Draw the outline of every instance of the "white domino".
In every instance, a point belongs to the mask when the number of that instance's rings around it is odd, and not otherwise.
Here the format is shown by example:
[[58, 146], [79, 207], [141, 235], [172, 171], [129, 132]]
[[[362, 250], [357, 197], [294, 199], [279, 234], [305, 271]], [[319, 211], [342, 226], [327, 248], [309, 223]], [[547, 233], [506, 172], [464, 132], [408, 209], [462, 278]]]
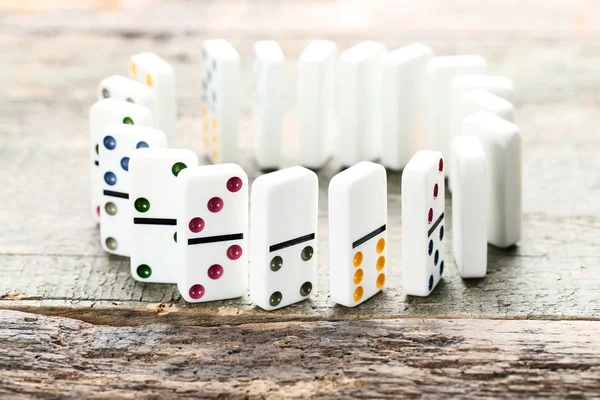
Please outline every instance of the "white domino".
[[521, 239], [522, 215], [522, 140], [520, 131], [516, 125], [492, 114], [484, 112], [478, 112], [466, 118], [463, 124], [463, 134], [468, 135], [476, 135], [480, 140], [487, 159], [487, 198], [488, 202], [487, 237], [488, 243], [503, 248], [516, 244]]
[[433, 57], [429, 62], [427, 68], [427, 130], [427, 148], [433, 150], [441, 152], [445, 158], [449, 152], [449, 146], [451, 135], [451, 120], [452, 82], [457, 76], [465, 74], [485, 74], [487, 67], [487, 63], [483, 57], [476, 55], [461, 55], [457, 56], [451, 56]]
[[474, 135], [455, 137], [451, 144], [452, 163], [450, 167], [454, 182], [454, 190], [452, 196], [452, 245], [454, 258], [460, 274], [464, 278], [476, 278], [485, 277], [487, 269], [487, 161], [480, 140]]
[[129, 162], [134, 150], [142, 148], [158, 148], [167, 146], [166, 136], [163, 132], [152, 128], [125, 124], [111, 125], [102, 132], [102, 137], [100, 145], [100, 172], [102, 177], [101, 217], [100, 231], [101, 243], [104, 250], [109, 253], [124, 256], [130, 256], [130, 243], [133, 223], [129, 198], [130, 183]]
[[387, 184], [385, 167], [365, 160], [334, 176], [330, 181], [329, 188], [330, 291], [332, 300], [337, 303], [349, 307], [357, 306], [382, 290], [388, 274], [387, 257]]
[[445, 255], [444, 249], [445, 219], [444, 211], [445, 207], [444, 198], [444, 161], [441, 152], [427, 150], [421, 150], [415, 154], [406, 166], [402, 175], [402, 246], [403, 283], [405, 294], [419, 296], [428, 296], [436, 286], [443, 275]]
[[91, 162], [90, 166], [91, 180], [91, 208], [92, 214], [97, 221], [100, 221], [100, 208], [102, 192], [102, 176], [100, 171], [99, 154], [101, 142], [105, 130], [109, 127], [116, 124], [132, 124], [140, 126], [153, 126], [153, 117], [151, 112], [148, 108], [125, 101], [109, 98], [95, 103], [90, 109], [90, 158]]
[[221, 164], [184, 169], [178, 176], [179, 213], [177, 218], [178, 248], [180, 270], [178, 288], [183, 298], [189, 302], [204, 302], [239, 297], [246, 294], [248, 279], [248, 176], [238, 164]]
[[203, 45], [203, 98], [208, 109], [208, 113], [203, 112], [203, 136], [206, 132], [204, 128], [208, 117], [209, 136], [207, 144], [205, 135], [202, 142], [208, 145], [210, 159], [214, 164], [236, 162], [239, 158], [239, 130], [241, 85], [240, 80], [240, 58], [238, 53], [230, 43], [223, 39], [206, 40]]
[[402, 169], [417, 150], [423, 146], [426, 133], [426, 97], [425, 72], [428, 61], [433, 57], [433, 51], [429, 47], [422, 44], [411, 44], [388, 53], [384, 58], [381, 111], [383, 124], [381, 163], [387, 168], [398, 170]]
[[285, 59], [280, 47], [275, 41], [259, 41], [254, 44], [254, 104], [253, 111], [255, 156], [258, 166], [264, 170], [274, 170], [280, 166], [282, 159], [283, 113], [283, 95], [285, 84], [285, 72], [284, 67]]
[[[465, 118], [479, 111], [484, 111], [493, 114], [510, 122], [514, 122], [514, 109], [512, 104], [503, 98], [484, 90], [475, 90], [464, 93], [457, 101], [459, 103], [453, 108], [452, 123], [452, 138], [462, 135], [462, 125]], [[448, 177], [448, 185], [450, 190], [453, 191], [453, 182], [452, 169], [450, 169], [450, 173]], [[451, 151], [447, 158], [450, 165], [452, 164]]]
[[162, 131], [166, 134], [170, 147], [176, 146], [177, 114], [176, 87], [176, 78], [174, 70], [170, 64], [155, 54], [150, 52], [134, 54], [130, 59], [129, 70], [131, 78], [149, 86], [152, 90], [154, 94], [154, 105], [152, 109], [155, 117], [156, 128]]
[[386, 52], [386, 48], [383, 44], [372, 41], [364, 41], [346, 50], [340, 57], [339, 78], [340, 132], [339, 157], [343, 165], [350, 166], [360, 161], [369, 161], [376, 160], [381, 155], [381, 135], [382, 131], [381, 108], [381, 96], [383, 64], [383, 58]]
[[133, 225], [130, 245], [131, 249], [131, 273], [134, 279], [145, 282], [177, 283], [177, 209], [177, 202], [173, 199], [177, 189], [177, 177], [183, 169], [198, 166], [198, 159], [195, 153], [186, 149], [160, 148], [144, 148], [134, 151], [129, 164], [130, 182], [129, 198], [131, 211], [133, 218]]
[[100, 100], [108, 98], [112, 98], [143, 106], [153, 112], [153, 118], [156, 115], [154, 110], [155, 96], [151, 88], [135, 80], [125, 77], [117, 75], [114, 75], [101, 80], [98, 86], [98, 99]]
[[297, 166], [260, 176], [253, 182], [251, 197], [251, 245], [250, 268], [250, 294], [252, 301], [263, 309], [271, 310], [283, 307], [304, 300], [311, 294], [315, 280], [317, 263], [318, 195], [318, 179], [315, 173], [305, 168]]
[[333, 135], [335, 115], [335, 78], [336, 46], [334, 42], [322, 40], [315, 40], [304, 49], [299, 58], [298, 83], [298, 114], [299, 126], [297, 151], [298, 163], [306, 167], [314, 169], [321, 168], [331, 156], [333, 149]]

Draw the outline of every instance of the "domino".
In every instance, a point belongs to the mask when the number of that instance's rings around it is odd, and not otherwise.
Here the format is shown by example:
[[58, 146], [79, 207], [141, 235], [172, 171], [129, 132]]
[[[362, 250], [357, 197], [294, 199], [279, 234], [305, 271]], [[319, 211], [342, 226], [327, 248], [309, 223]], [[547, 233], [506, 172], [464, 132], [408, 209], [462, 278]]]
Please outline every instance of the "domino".
[[282, 162], [283, 112], [283, 93], [285, 85], [285, 73], [284, 69], [285, 59], [280, 47], [275, 41], [259, 41], [254, 43], [254, 104], [253, 111], [255, 156], [258, 166], [263, 170], [276, 170]]
[[387, 181], [385, 168], [379, 164], [363, 161], [332, 177], [329, 186], [329, 230], [330, 252], [330, 285], [331, 299], [336, 303], [349, 307], [357, 306], [373, 296], [383, 289], [386, 280], [387, 240]]
[[155, 54], [150, 52], [136, 54], [130, 57], [129, 69], [130, 77], [135, 80], [144, 84], [151, 88], [154, 94], [154, 103], [152, 110], [155, 116], [156, 128], [164, 132], [170, 146], [176, 146], [177, 126], [176, 75], [171, 65]]
[[95, 104], [90, 108], [90, 156], [91, 162], [90, 166], [91, 182], [91, 208], [92, 214], [96, 221], [100, 223], [100, 216], [102, 189], [101, 187], [103, 179], [100, 170], [100, 143], [103, 137], [104, 132], [108, 127], [118, 124], [126, 124], [144, 126], [150, 127], [153, 126], [153, 117], [151, 111], [143, 106], [111, 98], [95, 102]]
[[202, 83], [205, 103], [208, 111], [203, 111], [203, 135], [206, 122], [205, 114], [209, 121], [209, 137], [207, 144], [205, 135], [203, 141], [210, 151], [209, 157], [213, 163], [228, 163], [237, 161], [239, 157], [239, 130], [241, 85], [240, 80], [240, 60], [238, 52], [228, 41], [221, 39], [204, 41], [203, 48], [203, 79]]
[[253, 182], [251, 196], [251, 222], [250, 287], [250, 296], [253, 302], [265, 310], [277, 309], [307, 299], [313, 290], [313, 285], [316, 279], [317, 254], [318, 206], [318, 179], [315, 173], [305, 168], [297, 166], [260, 176]]
[[[451, 134], [451, 115], [452, 83], [455, 77], [465, 74], [485, 74], [487, 67], [487, 63], [483, 57], [476, 55], [460, 55], [458, 56], [450, 56], [434, 57], [428, 62], [427, 69], [427, 117], [428, 121], [427, 126], [427, 148], [433, 150], [441, 152], [445, 158], [449, 152], [449, 146]], [[446, 170], [446, 177], [448, 173]]]
[[422, 44], [411, 44], [388, 53], [383, 59], [383, 77], [381, 111], [382, 124], [385, 128], [382, 134], [381, 164], [390, 169], [397, 170], [402, 170], [411, 157], [422, 145], [425, 138], [426, 130], [425, 72], [427, 64], [433, 56], [432, 49]]
[[111, 125], [103, 131], [100, 149], [100, 170], [102, 178], [101, 216], [100, 233], [102, 247], [107, 253], [124, 256], [130, 256], [130, 242], [132, 229], [132, 218], [129, 200], [130, 179], [129, 168], [129, 162], [134, 150], [144, 148], [167, 147], [166, 135], [161, 131], [151, 128], [125, 124]]
[[131, 241], [131, 274], [137, 281], [161, 283], [177, 283], [177, 203], [173, 201], [173, 195], [177, 189], [177, 178], [180, 172], [186, 168], [196, 167], [199, 159], [193, 151], [185, 149], [161, 148], [141, 148], [133, 152], [129, 165], [130, 181], [130, 188], [129, 193], [131, 214], [133, 218]]
[[[455, 108], [453, 103], [452, 128], [452, 138], [462, 135], [462, 123], [466, 117], [479, 111], [483, 111], [491, 113], [510, 122], [514, 122], [514, 109], [512, 104], [508, 101], [498, 96], [483, 90], [475, 90], [463, 93], [462, 97], [456, 101], [459, 101]], [[450, 169], [450, 174], [448, 178], [448, 185], [451, 192], [453, 189], [453, 178], [452, 173], [453, 169]], [[448, 158], [451, 166], [451, 152]]]
[[236, 164], [220, 164], [185, 169], [178, 175], [179, 213], [177, 218], [178, 246], [180, 269], [178, 288], [183, 298], [189, 302], [203, 302], [233, 298], [245, 295], [248, 282], [248, 178], [242, 168]]
[[335, 76], [336, 46], [334, 42], [322, 40], [315, 40], [304, 49], [299, 58], [297, 103], [298, 101], [298, 120], [299, 124], [297, 154], [299, 164], [312, 169], [318, 169], [324, 166], [333, 153], [333, 134], [335, 115]]
[[515, 244], [521, 239], [522, 219], [522, 140], [520, 131], [516, 125], [492, 114], [484, 112], [478, 112], [466, 118], [463, 124], [463, 134], [468, 135], [476, 135], [481, 142], [487, 161], [487, 198], [488, 202], [487, 225], [487, 242], [497, 247], [505, 248]]
[[114, 75], [101, 80], [98, 86], [98, 100], [109, 98], [112, 98], [140, 105], [148, 108], [153, 114], [153, 118], [156, 114], [154, 109], [155, 97], [153, 91], [147, 86], [132, 79], [117, 75]]
[[402, 257], [404, 290], [407, 295], [422, 296], [428, 296], [440, 281], [444, 271], [444, 232], [445, 228], [444, 211], [445, 204], [444, 177], [444, 159], [440, 152], [428, 150], [421, 150], [413, 156], [404, 169], [401, 182], [403, 255]]
[[462, 136], [452, 139], [452, 162], [451, 167], [455, 188], [452, 195], [452, 245], [454, 258], [460, 274], [464, 278], [480, 278], [486, 275], [487, 267], [487, 162], [480, 140], [475, 136]]
[[381, 153], [381, 134], [382, 130], [381, 109], [382, 100], [381, 96], [383, 64], [383, 58], [387, 50], [383, 44], [372, 41], [364, 41], [346, 50], [340, 57], [339, 78], [340, 135], [339, 148], [339, 158], [344, 166], [350, 166], [362, 161], [372, 161], [378, 159]]

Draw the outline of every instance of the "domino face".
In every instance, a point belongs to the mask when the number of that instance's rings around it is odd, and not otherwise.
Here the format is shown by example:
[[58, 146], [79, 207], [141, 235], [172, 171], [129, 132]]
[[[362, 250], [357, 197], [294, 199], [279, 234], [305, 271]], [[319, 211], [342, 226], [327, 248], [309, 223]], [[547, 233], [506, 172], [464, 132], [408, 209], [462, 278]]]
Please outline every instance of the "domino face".
[[254, 44], [254, 105], [253, 109], [254, 135], [254, 142], [256, 161], [262, 170], [277, 169], [281, 163], [282, 155], [283, 113], [283, 92], [285, 84], [285, 73], [284, 69], [285, 59], [280, 47], [275, 41], [259, 41]]
[[299, 59], [298, 84], [298, 117], [299, 121], [298, 144], [298, 163], [306, 167], [316, 169], [322, 167], [331, 156], [333, 148], [333, 134], [335, 114], [335, 74], [336, 46], [334, 42], [321, 40], [315, 40], [304, 49]]
[[221, 164], [184, 169], [179, 175], [178, 182], [180, 196], [178, 223], [178, 259], [182, 269], [179, 276], [178, 287], [183, 298], [189, 302], [204, 302], [239, 297], [245, 294], [247, 288], [248, 260], [248, 182], [246, 173], [236, 164]]
[[382, 290], [385, 284], [387, 271], [386, 265], [387, 253], [387, 185], [385, 168], [381, 165], [366, 161], [357, 164], [333, 177], [329, 185], [329, 230], [330, 252], [330, 287], [331, 297], [334, 302], [349, 307], [357, 306]]
[[382, 150], [381, 163], [387, 168], [398, 170], [402, 169], [424, 141], [426, 132], [425, 73], [427, 64], [433, 55], [432, 49], [422, 44], [411, 44], [390, 52], [384, 57], [381, 111], [384, 130], [382, 134]]
[[464, 278], [478, 278], [486, 276], [487, 267], [487, 161], [481, 143], [477, 137], [472, 135], [456, 137], [452, 142], [452, 163], [451, 167], [455, 188], [452, 195], [452, 242], [454, 258], [460, 274]]
[[381, 108], [381, 98], [383, 58], [387, 48], [382, 44], [372, 41], [364, 41], [346, 50], [340, 57], [340, 77], [339, 81], [340, 99], [340, 147], [339, 156], [344, 166], [350, 166], [360, 161], [371, 161], [379, 158], [381, 151], [381, 135], [382, 131]]
[[[239, 142], [240, 92], [240, 59], [236, 50], [228, 41], [221, 39], [204, 41], [203, 48], [203, 81], [202, 81], [205, 105], [203, 109], [203, 142], [208, 145], [210, 152], [209, 157], [213, 163], [225, 163], [238, 161], [239, 155]], [[207, 144], [205, 135], [206, 117], [209, 121], [208, 128], [209, 137]]]
[[153, 117], [150, 110], [142, 106], [120, 100], [109, 98], [95, 103], [90, 110], [90, 134], [91, 184], [91, 211], [95, 219], [99, 222], [102, 198], [102, 186], [103, 178], [100, 169], [100, 153], [101, 143], [105, 130], [109, 127], [118, 124], [128, 124], [142, 126], [153, 126]]
[[156, 129], [133, 125], [122, 124], [110, 126], [103, 131], [100, 149], [100, 169], [102, 178], [101, 227], [100, 232], [102, 248], [109, 253], [124, 256], [130, 256], [130, 242], [132, 230], [132, 219], [129, 201], [130, 177], [129, 170], [130, 158], [136, 149], [166, 147], [167, 141], [164, 133]]
[[258, 177], [253, 183], [251, 198], [251, 249], [250, 272], [250, 294], [252, 301], [263, 309], [271, 310], [283, 307], [303, 300], [309, 297], [313, 289], [317, 264], [318, 194], [318, 179], [315, 173], [303, 167], [292, 167]]
[[132, 79], [117, 75], [113, 75], [102, 80], [98, 86], [98, 99], [100, 100], [108, 98], [112, 98], [143, 106], [147, 108], [155, 114], [154, 108], [155, 98], [153, 91], [147, 86], [139, 82]]
[[481, 142], [488, 163], [487, 176], [487, 197], [488, 201], [487, 236], [488, 243], [503, 248], [516, 244], [521, 239], [522, 211], [522, 139], [518, 127], [512, 123], [487, 112], [478, 112], [466, 118], [463, 124], [463, 134], [477, 136]]
[[444, 200], [445, 196], [444, 187], [444, 161], [441, 153], [429, 150], [421, 150], [415, 154], [406, 166], [402, 175], [402, 191], [403, 279], [405, 294], [419, 296], [428, 296], [441, 279], [444, 269], [444, 233], [445, 228], [444, 209]]
[[195, 153], [190, 150], [166, 148], [142, 148], [134, 151], [129, 164], [130, 182], [129, 194], [131, 214], [133, 218], [131, 241], [131, 274], [137, 281], [168, 283], [177, 283], [177, 203], [173, 201], [173, 195], [177, 189], [177, 177], [182, 170], [198, 166], [198, 159]]
[[461, 55], [459, 56], [452, 56], [434, 57], [428, 62], [427, 69], [427, 113], [428, 117], [427, 130], [427, 148], [441, 152], [445, 157], [449, 153], [449, 149], [451, 130], [451, 117], [452, 83], [455, 77], [465, 74], [485, 74], [487, 67], [487, 63], [481, 56], [473, 55]]
[[171, 65], [155, 54], [150, 52], [134, 54], [130, 59], [129, 70], [131, 78], [146, 85], [152, 89], [154, 96], [154, 104], [152, 108], [155, 118], [156, 127], [165, 133], [170, 146], [175, 146], [176, 142], [177, 114], [176, 87], [176, 78], [174, 70]]

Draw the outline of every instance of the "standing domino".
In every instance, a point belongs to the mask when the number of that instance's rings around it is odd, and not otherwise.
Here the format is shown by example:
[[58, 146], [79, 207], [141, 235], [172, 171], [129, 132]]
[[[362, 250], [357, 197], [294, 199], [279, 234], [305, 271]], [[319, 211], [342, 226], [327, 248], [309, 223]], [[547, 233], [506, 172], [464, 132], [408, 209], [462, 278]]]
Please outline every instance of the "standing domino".
[[246, 293], [248, 274], [248, 181], [246, 173], [236, 164], [221, 164], [184, 169], [178, 176], [180, 203], [177, 229], [180, 270], [178, 285], [179, 290], [184, 299], [189, 302], [203, 302], [240, 297]]
[[444, 184], [444, 162], [441, 152], [426, 150], [421, 150], [411, 159], [404, 169], [402, 177], [402, 235], [403, 239], [402, 248], [403, 281], [405, 293], [409, 295], [420, 296], [428, 296], [441, 279], [444, 268], [444, 201], [445, 197]]
[[237, 51], [228, 41], [221, 39], [204, 41], [203, 48], [203, 64], [204, 68], [203, 81], [204, 95], [208, 106], [209, 130], [210, 137], [208, 146], [210, 150], [210, 158], [213, 163], [224, 163], [237, 161], [239, 157], [239, 129], [240, 107], [240, 59]]
[[381, 163], [388, 168], [396, 170], [401, 170], [424, 142], [426, 130], [425, 71], [428, 62], [434, 54], [430, 47], [420, 44], [411, 44], [388, 53], [384, 58], [381, 111], [383, 124]]
[[250, 295], [253, 302], [264, 309], [271, 310], [283, 307], [306, 299], [312, 292], [317, 262], [318, 196], [318, 179], [315, 173], [305, 168], [297, 166], [285, 169], [258, 177], [252, 185], [251, 204], [251, 249], [250, 272]]
[[127, 124], [143, 126], [153, 126], [153, 119], [151, 111], [145, 107], [120, 100], [109, 98], [95, 103], [90, 109], [90, 148], [91, 170], [91, 200], [92, 214], [97, 221], [100, 222], [100, 208], [102, 193], [102, 176], [99, 166], [100, 143], [103, 137], [104, 132], [108, 127], [118, 124]]
[[195, 153], [190, 150], [184, 149], [161, 148], [149, 149], [142, 148], [133, 152], [130, 163], [130, 205], [133, 218], [133, 227], [131, 239], [131, 273], [135, 280], [148, 282], [177, 283], [177, 210], [176, 205], [173, 201], [173, 195], [177, 188], [177, 177], [183, 169], [198, 166], [198, 159]]
[[112, 98], [125, 101], [143, 106], [149, 109], [153, 114], [153, 118], [156, 115], [154, 110], [155, 98], [153, 91], [147, 86], [139, 82], [132, 79], [117, 75], [113, 75], [102, 80], [98, 86], [98, 99], [100, 100], [108, 98]]
[[488, 202], [487, 239], [490, 244], [503, 248], [516, 244], [521, 239], [522, 211], [522, 140], [518, 127], [512, 123], [487, 112], [479, 112], [466, 118], [463, 124], [463, 134], [468, 135], [476, 135], [480, 140], [487, 159], [487, 198]]
[[451, 173], [454, 180], [454, 190], [452, 196], [452, 230], [453, 234], [452, 239], [453, 253], [461, 278], [478, 278], [486, 276], [487, 265], [487, 162], [480, 140], [474, 136], [461, 136], [453, 139], [452, 144], [452, 156]]
[[441, 152], [445, 158], [448, 155], [451, 131], [451, 117], [452, 83], [455, 77], [465, 74], [485, 74], [487, 67], [487, 63], [483, 57], [476, 55], [462, 55], [458, 56], [453, 56], [433, 57], [429, 62], [427, 68], [427, 99], [428, 103], [427, 110], [428, 117], [427, 132], [427, 148]]
[[382, 289], [385, 283], [387, 248], [387, 184], [385, 167], [365, 160], [331, 178], [329, 186], [329, 230], [330, 252], [330, 287], [331, 297], [334, 302], [349, 307], [353, 307], [372, 297]]
[[129, 165], [130, 158], [135, 150], [141, 148], [147, 148], [166, 147], [167, 143], [165, 134], [161, 131], [155, 129], [139, 126], [122, 124], [111, 126], [103, 130], [100, 151], [100, 168], [102, 179], [102, 198], [100, 234], [102, 247], [108, 253], [125, 256], [130, 256], [130, 243], [133, 224], [129, 199], [130, 182]]
[[155, 116], [156, 127], [165, 133], [170, 146], [175, 146], [176, 142], [177, 114], [176, 87], [176, 80], [175, 73], [171, 65], [155, 54], [150, 52], [134, 54], [130, 59], [130, 77], [149, 86], [154, 91], [154, 105], [152, 109]]
[[283, 114], [283, 92], [285, 84], [284, 66], [285, 60], [280, 47], [275, 41], [259, 41], [254, 44], [254, 56], [255, 60], [254, 69], [254, 139], [256, 160], [260, 168], [264, 170], [273, 170], [278, 168], [281, 162], [282, 156]]
[[315, 40], [304, 49], [299, 58], [298, 85], [298, 117], [299, 121], [298, 144], [298, 160], [299, 164], [309, 168], [316, 169], [321, 168], [331, 156], [333, 148], [333, 134], [335, 114], [335, 74], [336, 46], [334, 42], [322, 40]]
[[350, 166], [360, 161], [376, 160], [381, 155], [381, 135], [382, 131], [381, 108], [381, 96], [383, 64], [383, 58], [387, 48], [381, 43], [370, 41], [364, 41], [346, 50], [340, 57], [340, 77], [339, 81], [340, 99], [340, 135], [339, 156], [343, 165]]

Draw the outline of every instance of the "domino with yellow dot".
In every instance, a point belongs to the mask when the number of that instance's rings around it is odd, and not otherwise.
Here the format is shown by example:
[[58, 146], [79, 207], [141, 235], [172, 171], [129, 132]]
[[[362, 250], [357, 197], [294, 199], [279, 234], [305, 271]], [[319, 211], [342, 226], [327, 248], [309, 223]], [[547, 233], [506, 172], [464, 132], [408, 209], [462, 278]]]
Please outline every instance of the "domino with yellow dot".
[[330, 287], [331, 297], [334, 302], [349, 307], [357, 306], [382, 290], [385, 285], [387, 272], [387, 181], [385, 168], [378, 164], [366, 161], [357, 164], [333, 177], [329, 186], [329, 231], [330, 253]]

